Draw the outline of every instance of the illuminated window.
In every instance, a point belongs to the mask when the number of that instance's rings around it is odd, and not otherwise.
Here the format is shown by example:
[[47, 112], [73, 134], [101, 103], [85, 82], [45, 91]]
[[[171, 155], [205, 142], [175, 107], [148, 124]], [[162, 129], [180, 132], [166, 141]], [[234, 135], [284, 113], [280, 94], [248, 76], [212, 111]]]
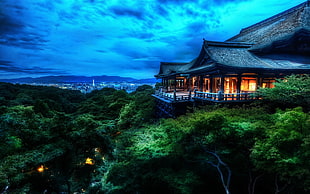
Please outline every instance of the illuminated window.
[[224, 87], [224, 92], [227, 93], [236, 93], [237, 89], [237, 78], [235, 77], [227, 77], [225, 78]]
[[210, 89], [209, 83], [209, 81], [210, 83], [209, 78], [205, 78], [204, 81], [204, 92], [209, 92], [209, 87]]
[[242, 78], [241, 86], [241, 90], [244, 91], [256, 91], [257, 83], [256, 79], [254, 78]]
[[275, 78], [265, 78], [263, 79], [262, 88], [274, 88]]

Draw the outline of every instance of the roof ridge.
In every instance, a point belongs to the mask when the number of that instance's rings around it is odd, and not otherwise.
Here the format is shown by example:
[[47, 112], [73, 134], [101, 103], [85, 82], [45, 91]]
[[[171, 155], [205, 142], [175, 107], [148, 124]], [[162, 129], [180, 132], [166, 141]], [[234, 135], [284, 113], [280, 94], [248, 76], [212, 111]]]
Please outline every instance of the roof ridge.
[[252, 25], [248, 27], [242, 29], [239, 34], [236, 35], [228, 39], [227, 41], [237, 38], [241, 36], [246, 33], [248, 33], [256, 29], [257, 28], [267, 24], [269, 24], [280, 18], [284, 16], [286, 16], [293, 13], [298, 10], [302, 9], [302, 8], [310, 6], [310, 0], [307, 0], [307, 1], [300, 4], [296, 6], [284, 11], [277, 14], [259, 22]]
[[204, 40], [204, 45], [210, 46], [227, 47], [232, 47], [245, 48], [249, 48], [254, 45], [253, 43], [241, 42], [233, 42], [227, 41], [223, 42], [215, 41], [210, 41]]

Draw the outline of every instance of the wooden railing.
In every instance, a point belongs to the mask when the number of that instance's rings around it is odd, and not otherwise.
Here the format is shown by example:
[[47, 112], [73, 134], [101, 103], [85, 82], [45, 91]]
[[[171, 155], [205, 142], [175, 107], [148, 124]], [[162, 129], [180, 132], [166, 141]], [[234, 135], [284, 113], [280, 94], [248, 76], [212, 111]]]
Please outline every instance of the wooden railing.
[[248, 101], [258, 99], [260, 98], [254, 94], [256, 93], [209, 93], [197, 91], [196, 90], [193, 98], [196, 99], [212, 101], [220, 102], [225, 101]]
[[157, 91], [155, 93], [156, 96], [166, 99], [166, 100], [179, 102], [184, 101], [189, 101], [191, 99], [191, 95], [190, 93], [188, 94], [179, 94], [172, 92], [173, 93], [168, 93]]
[[252, 92], [250, 93], [211, 93], [196, 91], [192, 94], [190, 91], [188, 94], [179, 93], [175, 92], [168, 93], [160, 91], [155, 91], [155, 96], [168, 100], [172, 102], [179, 102], [190, 101], [191, 99], [202, 100], [218, 102], [240, 101], [249, 101], [253, 100], [260, 99], [256, 94]]

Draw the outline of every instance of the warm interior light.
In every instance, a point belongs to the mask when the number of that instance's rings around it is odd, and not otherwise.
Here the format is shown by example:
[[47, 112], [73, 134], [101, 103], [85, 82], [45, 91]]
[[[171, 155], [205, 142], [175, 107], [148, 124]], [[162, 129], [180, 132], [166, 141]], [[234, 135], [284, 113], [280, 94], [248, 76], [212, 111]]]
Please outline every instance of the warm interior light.
[[251, 91], [255, 91], [256, 89], [256, 83], [249, 83], [249, 90]]
[[92, 165], [94, 165], [94, 160], [88, 157], [89, 158], [86, 158], [85, 164]]
[[256, 91], [256, 85], [257, 87], [256, 79], [254, 79], [244, 78], [242, 81], [241, 86], [241, 90], [244, 91]]

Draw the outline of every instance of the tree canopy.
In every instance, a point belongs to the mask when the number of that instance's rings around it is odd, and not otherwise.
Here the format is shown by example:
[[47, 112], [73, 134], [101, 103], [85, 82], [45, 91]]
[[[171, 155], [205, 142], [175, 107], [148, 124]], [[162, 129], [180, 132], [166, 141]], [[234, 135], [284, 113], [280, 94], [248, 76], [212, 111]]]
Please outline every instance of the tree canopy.
[[[307, 193], [310, 189], [310, 168], [308, 159], [310, 155], [310, 117], [304, 100], [307, 99], [308, 91], [299, 95], [292, 85], [291, 97], [284, 95], [280, 104], [275, 94], [276, 89], [260, 90], [266, 99], [264, 105], [257, 103], [246, 105], [225, 107], [213, 106], [204, 106], [191, 113], [172, 119], [159, 119], [154, 116], [154, 100], [152, 96], [153, 90], [152, 86], [141, 86], [133, 93], [107, 88], [87, 94], [54, 88], [6, 84], [0, 84], [0, 193], [122, 193], [234, 193]], [[308, 78], [304, 77], [292, 76], [285, 81], [279, 80], [283, 87]], [[267, 107], [273, 105], [273, 110]]]

